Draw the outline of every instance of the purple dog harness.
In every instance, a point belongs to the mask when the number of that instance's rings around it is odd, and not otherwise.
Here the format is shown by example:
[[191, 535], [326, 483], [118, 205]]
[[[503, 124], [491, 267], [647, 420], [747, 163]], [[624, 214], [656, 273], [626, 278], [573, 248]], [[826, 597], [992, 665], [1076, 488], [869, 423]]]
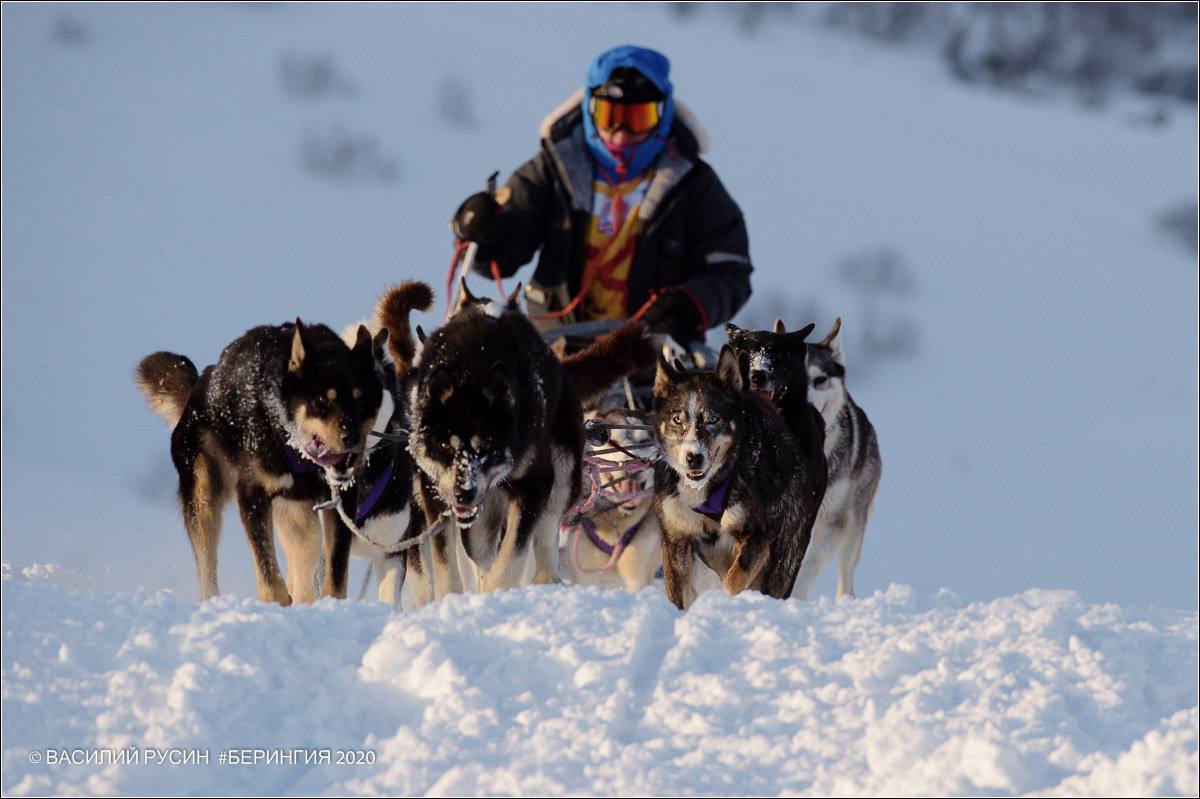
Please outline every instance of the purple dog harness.
[[589, 517], [584, 517], [581, 522], [587, 536], [593, 545], [606, 554], [611, 556], [615, 551], [619, 552], [625, 549], [639, 530], [642, 520], [640, 520], [623, 533], [616, 545], [611, 545], [598, 536], [594, 521]]
[[[390, 460], [384, 472], [371, 488], [366, 498], [357, 508], [354, 519], [356, 524], [361, 524], [366, 517], [382, 497], [393, 475], [395, 464], [395, 460]], [[304, 459], [296, 449], [280, 438], [279, 444], [288, 462], [290, 471], [293, 475], [314, 473], [320, 470], [318, 466]]]
[[703, 504], [698, 507], [693, 508], [694, 511], [703, 515], [718, 523], [726, 508], [728, 496], [728, 491], [733, 479], [732, 470], [729, 475], [706, 500]]

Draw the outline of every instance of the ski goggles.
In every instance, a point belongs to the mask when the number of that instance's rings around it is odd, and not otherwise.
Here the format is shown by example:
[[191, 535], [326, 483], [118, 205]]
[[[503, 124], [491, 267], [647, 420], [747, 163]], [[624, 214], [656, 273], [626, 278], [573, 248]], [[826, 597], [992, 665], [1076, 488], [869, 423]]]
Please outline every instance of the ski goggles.
[[590, 112], [597, 129], [612, 130], [623, 127], [631, 133], [640, 134], [652, 131], [658, 126], [661, 118], [662, 102], [650, 101], [631, 103], [617, 102], [603, 97], [592, 97], [590, 103]]

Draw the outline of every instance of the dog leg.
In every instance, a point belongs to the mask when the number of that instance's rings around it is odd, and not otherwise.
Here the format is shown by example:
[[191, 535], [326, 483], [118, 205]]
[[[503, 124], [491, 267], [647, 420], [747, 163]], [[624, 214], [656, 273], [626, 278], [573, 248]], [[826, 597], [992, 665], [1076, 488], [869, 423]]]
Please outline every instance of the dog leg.
[[532, 580], [532, 584], [556, 584], [562, 582], [559, 573], [559, 549], [558, 545], [560, 513], [554, 513], [549, 507], [541, 516], [536, 525], [532, 543], [535, 562], [535, 572]]
[[521, 510], [519, 501], [515, 498], [510, 503], [509, 518], [500, 541], [499, 551], [488, 569], [480, 573], [480, 592], [490, 592], [501, 589], [519, 587], [525, 567], [525, 549], [518, 546], [518, 536], [516, 532], [520, 525]]
[[835, 600], [841, 600], [844, 596], [854, 597], [854, 574], [860, 559], [865, 532], [864, 526], [855, 523], [847, 532], [839, 551], [839, 579]]
[[835, 547], [832, 538], [832, 533], [828, 525], [818, 522], [814, 527], [811, 542], [803, 558], [792, 592], [792, 596], [803, 600], [807, 600], [821, 573], [833, 555]]
[[330, 596], [343, 599], [347, 597], [347, 592], [349, 555], [353, 534], [345, 525], [335, 511], [323, 509], [321, 517], [324, 531], [325, 578], [321, 593], [321, 597]]
[[252, 485], [239, 485], [237, 494], [239, 509], [255, 565], [259, 600], [266, 602], [277, 602], [285, 606], [290, 605], [292, 600], [280, 572], [276, 559], [271, 524], [271, 499], [262, 489]]
[[319, 518], [308, 503], [276, 498], [272, 503], [272, 515], [276, 531], [282, 545], [287, 566], [287, 587], [293, 601], [306, 604], [315, 601], [319, 592], [317, 579], [322, 560], [323, 534]]
[[222, 523], [222, 508], [228, 497], [229, 489], [218, 466], [209, 456], [199, 452], [188, 462], [176, 459], [180, 480], [179, 493], [185, 525], [194, 554], [200, 590], [200, 602], [218, 595], [217, 563], [218, 547]]
[[693, 544], [690, 538], [681, 537], [673, 542], [664, 535], [662, 541], [664, 580], [664, 586], [668, 599], [681, 609], [687, 610], [696, 595], [691, 583], [692, 562], [694, 557]]
[[373, 556], [373, 564], [379, 587], [379, 601], [388, 604], [395, 610], [401, 610], [401, 593], [406, 574], [406, 553], [401, 553], [390, 555], [382, 553]]
[[404, 593], [407, 598], [404, 604], [410, 609], [416, 610], [434, 600], [431, 575], [432, 559], [428, 541], [416, 547], [409, 549], [404, 553], [407, 562], [405, 578], [403, 584]]
[[431, 541], [433, 588], [434, 599], [440, 599], [451, 593], [463, 593], [463, 580], [459, 565], [458, 549], [461, 545], [461, 533], [455, 524], [447, 518], [444, 530]]
[[[580, 465], [579, 455], [554, 447], [553, 452], [554, 468], [551, 474], [553, 487], [546, 501], [546, 505], [536, 523], [533, 538], [535, 573], [532, 580], [533, 584], [561, 584], [559, 557], [560, 523], [575, 493], [572, 489], [579, 483]], [[572, 475], [575, 482], [571, 483]]]
[[[547, 515], [547, 501], [550, 497], [550, 484], [553, 479], [553, 473], [526, 476], [518, 485], [512, 486], [512, 498], [509, 502], [509, 516], [496, 558], [489, 569], [481, 575], [479, 589], [483, 591], [492, 591], [502, 588], [516, 588], [522, 584], [530, 543], [537, 547], [534, 536]], [[554, 534], [558, 534], [557, 517], [553, 517]], [[546, 582], [557, 582], [557, 574]]]
[[728, 594], [737, 595], [752, 585], [758, 577], [770, 554], [770, 547], [764, 536], [752, 534], [736, 543], [733, 561], [723, 580], [723, 587]]

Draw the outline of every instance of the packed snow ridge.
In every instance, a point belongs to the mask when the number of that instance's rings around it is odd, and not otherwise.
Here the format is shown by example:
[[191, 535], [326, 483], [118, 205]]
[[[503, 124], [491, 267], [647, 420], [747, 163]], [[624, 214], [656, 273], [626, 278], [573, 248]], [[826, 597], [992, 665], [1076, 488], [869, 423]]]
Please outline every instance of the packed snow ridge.
[[[113, 594], [80, 590], [54, 566], [21, 568], [3, 565], [3, 790], [6, 795], [136, 793], [754, 795], [809, 794], [1197, 794], [1198, 788], [1197, 613], [1088, 604], [1071, 592], [1037, 590], [969, 605], [947, 590], [926, 597], [903, 585], [840, 604], [706, 593], [687, 614], [677, 611], [655, 587], [637, 594], [567, 586], [532, 587], [486, 595], [454, 595], [414, 613], [396, 614], [380, 604], [325, 600], [312, 606], [287, 608], [226, 596], [198, 605], [167, 592]], [[366, 751], [371, 763], [272, 762], [253, 765], [219, 763], [220, 752], [240, 749]], [[208, 764], [166, 765], [145, 762], [83, 762], [88, 752], [174, 749], [207, 753]]]

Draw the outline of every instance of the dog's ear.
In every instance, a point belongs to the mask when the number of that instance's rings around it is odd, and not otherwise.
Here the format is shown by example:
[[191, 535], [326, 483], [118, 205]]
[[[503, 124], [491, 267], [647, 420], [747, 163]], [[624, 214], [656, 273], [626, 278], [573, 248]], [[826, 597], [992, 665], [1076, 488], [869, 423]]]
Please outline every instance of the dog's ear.
[[787, 332], [784, 322], [781, 318], [777, 318], [774, 324], [773, 332], [777, 334], [783, 334]]
[[386, 345], [388, 337], [388, 333], [386, 329], [380, 329], [372, 341], [372, 351], [374, 358], [378, 361], [384, 361], [386, 353]]
[[837, 317], [833, 326], [830, 331], [820, 343], [821, 346], [830, 346], [837, 337], [840, 331], [841, 325], [841, 317]]
[[810, 323], [799, 330], [789, 334], [787, 334], [790, 340], [796, 343], [800, 343], [804, 342], [807, 336], [811, 334], [815, 327], [815, 323]]
[[519, 281], [513, 291], [506, 299], [506, 310], [514, 312], [520, 312], [520, 306], [518, 301], [522, 291], [523, 283]]
[[743, 390], [744, 385], [735, 352], [729, 345], [724, 345], [720, 353], [716, 368], [716, 375], [719, 381], [732, 391], [739, 392]]
[[819, 343], [823, 346], [830, 347], [835, 362], [843, 365], [843, 354], [842, 350], [840, 332], [842, 320], [839, 315], [836, 319], [832, 328], [825, 338]]
[[664, 356], [660, 352], [657, 368], [653, 392], [655, 398], [663, 398], [668, 394], [671, 383], [677, 379], [677, 372], [668, 362]]
[[360, 324], [356, 333], [356, 339], [354, 347], [352, 348], [355, 353], [360, 353], [371, 354], [372, 350], [372, 338], [368, 328], [364, 325]]
[[459, 287], [460, 289], [455, 306], [453, 310], [452, 316], [456, 315], [466, 308], [475, 306], [481, 303], [481, 299], [473, 295], [469, 288], [465, 274], [459, 278]]
[[511, 409], [515, 404], [515, 399], [509, 379], [501, 367], [497, 366], [490, 373], [483, 387], [483, 394], [489, 406], [498, 405]]
[[303, 339], [303, 324], [298, 316], [295, 321], [288, 367], [289, 372], [295, 375], [301, 375], [303, 364], [305, 357], [305, 347]]
[[427, 335], [424, 330], [422, 326], [418, 324], [415, 328], [415, 332], [420, 343], [424, 345], [427, 339]]
[[444, 368], [437, 368], [425, 383], [424, 394], [427, 400], [439, 403], [444, 405], [453, 394], [454, 388], [450, 375]]
[[737, 339], [745, 332], [743, 329], [732, 323], [726, 323], [724, 327], [728, 340], [732, 343]]

